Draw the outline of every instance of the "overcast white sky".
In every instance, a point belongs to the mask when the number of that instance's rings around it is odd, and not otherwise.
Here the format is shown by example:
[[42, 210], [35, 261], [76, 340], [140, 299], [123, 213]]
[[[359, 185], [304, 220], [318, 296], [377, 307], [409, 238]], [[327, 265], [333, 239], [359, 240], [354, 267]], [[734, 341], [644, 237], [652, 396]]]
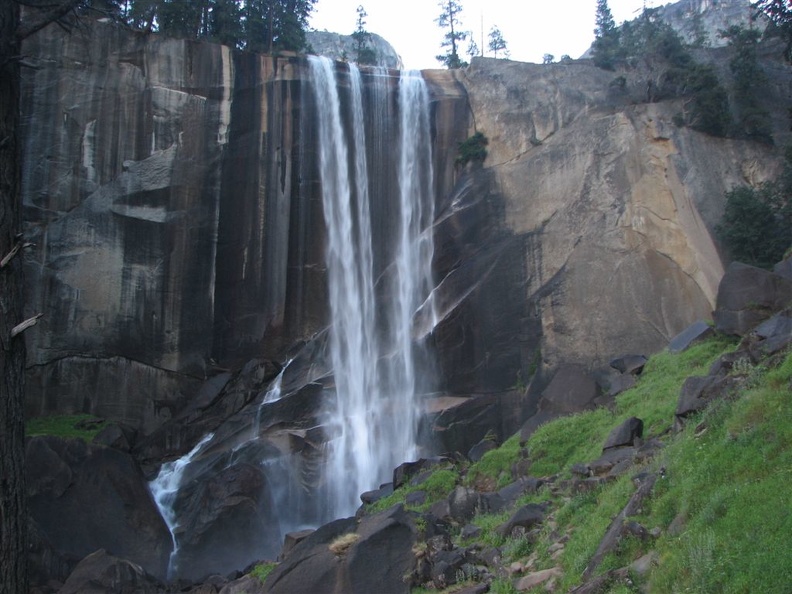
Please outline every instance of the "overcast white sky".
[[[458, 0], [463, 7], [462, 28], [474, 32], [477, 44], [481, 47], [482, 17], [483, 21], [485, 55], [489, 55], [487, 35], [494, 24], [502, 31], [512, 59], [529, 62], [541, 62], [545, 53], [553, 54], [557, 60], [565, 53], [576, 59], [588, 48], [593, 40], [596, 0]], [[401, 56], [407, 69], [441, 68], [434, 56], [442, 52], [440, 46], [443, 34], [435, 22], [440, 12], [437, 0], [318, 0], [310, 24], [313, 29], [349, 34], [355, 30], [357, 17], [356, 8], [361, 4], [368, 14], [366, 29], [383, 37], [390, 42]], [[638, 16], [644, 5], [643, 0], [609, 0], [608, 4], [617, 24]], [[647, 7], [659, 6], [665, 3], [660, 0], [646, 0]], [[466, 42], [460, 57], [467, 59], [464, 51], [468, 48]]]

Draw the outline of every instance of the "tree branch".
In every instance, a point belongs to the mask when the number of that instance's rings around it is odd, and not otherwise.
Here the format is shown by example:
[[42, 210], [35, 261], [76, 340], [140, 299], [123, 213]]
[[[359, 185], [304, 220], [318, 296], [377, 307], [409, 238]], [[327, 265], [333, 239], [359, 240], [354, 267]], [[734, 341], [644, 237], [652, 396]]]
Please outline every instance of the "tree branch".
[[21, 41], [42, 29], [48, 25], [59, 20], [80, 4], [82, 0], [65, 0], [53, 9], [34, 19], [30, 22], [20, 23], [16, 33], [17, 41]]
[[21, 249], [33, 246], [35, 244], [29, 243], [23, 243], [19, 241], [21, 238], [21, 234], [15, 238], [16, 240], [15, 244], [11, 250], [0, 261], [0, 269], [5, 268], [11, 261]]
[[36, 325], [38, 320], [45, 314], [40, 313], [28, 319], [15, 326], [11, 331], [10, 335], [12, 339], [27, 329], [31, 327]]

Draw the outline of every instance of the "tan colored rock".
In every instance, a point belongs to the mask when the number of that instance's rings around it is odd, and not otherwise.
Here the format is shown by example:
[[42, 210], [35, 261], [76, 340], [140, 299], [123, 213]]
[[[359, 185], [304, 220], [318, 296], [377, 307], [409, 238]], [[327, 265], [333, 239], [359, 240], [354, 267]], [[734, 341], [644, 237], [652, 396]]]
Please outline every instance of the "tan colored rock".
[[562, 572], [560, 566], [532, 573], [514, 581], [514, 586], [518, 591], [523, 592], [534, 589], [552, 579], [562, 576]]
[[[470, 68], [459, 76], [469, 95], [474, 125], [490, 139], [485, 168], [494, 172], [505, 205], [504, 224], [516, 235], [534, 234], [525, 255], [526, 300], [537, 300], [541, 319], [543, 364], [549, 367], [570, 360], [601, 366], [604, 353], [653, 352], [699, 317], [709, 317], [723, 269], [712, 231], [722, 212], [723, 192], [740, 183], [758, 183], [771, 177], [776, 163], [769, 149], [754, 143], [715, 138], [671, 123], [679, 108], [675, 103], [625, 104], [608, 89], [616, 74], [596, 69], [586, 63], [544, 66], [475, 58]], [[639, 88], [641, 83], [630, 79], [627, 88]]]

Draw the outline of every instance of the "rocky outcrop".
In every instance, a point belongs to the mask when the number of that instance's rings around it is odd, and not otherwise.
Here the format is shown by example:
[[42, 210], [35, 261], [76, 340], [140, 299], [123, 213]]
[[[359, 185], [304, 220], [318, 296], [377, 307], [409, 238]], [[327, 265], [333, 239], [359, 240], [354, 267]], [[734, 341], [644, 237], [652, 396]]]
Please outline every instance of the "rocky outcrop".
[[[483, 165], [501, 199], [502, 230], [522, 239], [521, 258], [509, 258], [510, 267], [524, 266], [513, 273], [522, 278], [523, 311], [521, 334], [531, 346], [526, 326], [531, 320], [541, 328], [541, 371], [565, 361], [604, 367], [605, 353], [653, 352], [697, 318], [709, 316], [723, 270], [715, 241], [709, 231], [718, 219], [724, 191], [738, 184], [758, 181], [770, 174], [771, 155], [766, 148], [751, 143], [717, 139], [672, 124], [674, 104], [633, 104], [629, 93], [621, 97], [609, 84], [615, 75], [580, 63], [541, 66], [475, 58], [470, 68], [459, 74], [467, 91], [475, 127], [489, 138], [489, 154]], [[640, 72], [626, 73], [628, 89], [639, 87]], [[485, 352], [469, 359], [470, 369], [485, 365]]]
[[285, 560], [270, 575], [263, 586], [266, 592], [292, 594], [321, 592], [332, 593], [357, 592], [408, 593], [410, 588], [405, 576], [409, 576], [414, 567], [415, 559], [412, 548], [416, 540], [416, 530], [413, 518], [399, 506], [377, 514], [363, 518], [359, 524], [352, 518], [335, 521], [322, 527], [296, 545]]
[[[324, 31], [307, 31], [306, 36], [306, 41], [312, 53], [328, 57], [335, 60], [354, 61], [356, 54], [356, 42], [352, 36]], [[403, 65], [401, 57], [387, 40], [372, 32], [366, 46], [374, 52], [375, 64], [377, 66], [393, 69], [402, 69]]]
[[[28, 440], [26, 454], [28, 502], [31, 518], [35, 523], [37, 535], [35, 541], [47, 546], [51, 552], [41, 556], [42, 574], [63, 580], [77, 561], [100, 548], [140, 566], [155, 577], [164, 578], [172, 545], [170, 534], [155, 505], [142, 474], [130, 455], [112, 448], [87, 444], [80, 440], [51, 437], [36, 437]], [[58, 558], [64, 560], [58, 564], [45, 563], [44, 558]]]
[[[312, 102], [305, 100], [305, 61], [299, 57], [268, 58], [207, 44], [132, 34], [98, 23], [87, 36], [48, 31], [32, 40], [25, 52], [38, 57], [40, 68], [29, 73], [24, 85], [25, 167], [23, 182], [27, 236], [38, 246], [27, 254], [29, 309], [47, 315], [28, 333], [30, 373], [29, 414], [86, 411], [114, 418], [150, 433], [184, 409], [203, 379], [255, 357], [284, 360], [289, 347], [320, 334], [327, 322], [323, 221], [312, 142]], [[517, 393], [515, 424], [536, 410], [537, 398], [562, 362], [597, 371], [617, 352], [650, 353], [713, 308], [717, 283], [723, 271], [711, 230], [720, 215], [723, 191], [741, 183], [757, 184], [773, 173], [772, 149], [747, 142], [717, 139], [672, 124], [676, 103], [644, 103], [646, 82], [640, 68], [623, 74], [624, 84], [612, 86], [614, 75], [585, 63], [534, 65], [479, 58], [466, 71], [426, 71], [433, 100], [434, 159], [437, 195], [434, 262], [438, 283], [433, 300], [441, 321], [434, 327], [419, 316], [416, 333], [428, 337], [437, 355], [441, 391], [463, 397]], [[454, 167], [456, 145], [475, 129], [487, 135], [489, 155], [481, 166]], [[387, 237], [388, 208], [374, 215], [376, 227]], [[383, 206], [392, 199], [392, 184], [376, 182]], [[388, 264], [385, 253], [374, 255], [379, 270]], [[782, 86], [766, 95], [771, 102]]]
[[[324, 254], [324, 224], [313, 135], [316, 108], [307, 90], [307, 63], [304, 57], [270, 57], [235, 51], [217, 45], [131, 33], [105, 23], [95, 23], [83, 34], [68, 35], [54, 28], [32, 38], [25, 49], [40, 65], [24, 80], [24, 158], [23, 189], [27, 238], [37, 246], [26, 253], [29, 310], [46, 314], [27, 336], [29, 347], [28, 414], [88, 412], [125, 422], [149, 434], [188, 405], [203, 380], [256, 357], [284, 361], [290, 348], [322, 334], [328, 319]], [[383, 245], [391, 236], [388, 207], [398, 188], [385, 174], [374, 182], [382, 211], [373, 214]], [[454, 152], [436, 150], [437, 169], [445, 181]], [[444, 110], [465, 99], [459, 94], [437, 102], [437, 117], [442, 120]], [[378, 272], [388, 265], [388, 253], [377, 247], [375, 257]], [[392, 71], [388, 92], [395, 93], [397, 77]], [[453, 130], [437, 134], [442, 139], [460, 133]], [[446, 181], [437, 184], [443, 194]], [[389, 159], [389, 151], [376, 158]]]

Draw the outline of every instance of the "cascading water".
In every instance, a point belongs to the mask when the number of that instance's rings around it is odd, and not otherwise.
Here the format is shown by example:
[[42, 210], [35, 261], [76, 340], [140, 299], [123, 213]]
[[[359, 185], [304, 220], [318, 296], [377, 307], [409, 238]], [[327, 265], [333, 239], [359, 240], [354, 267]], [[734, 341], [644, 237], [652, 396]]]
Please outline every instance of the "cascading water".
[[[318, 115], [318, 137], [322, 198], [328, 236], [326, 257], [332, 322], [330, 346], [337, 398], [334, 406], [328, 408], [326, 419], [330, 439], [326, 477], [332, 515], [348, 515], [358, 506], [358, 495], [384, 481], [398, 463], [417, 456], [416, 431], [420, 408], [416, 398], [417, 382], [412, 327], [414, 313], [431, 292], [433, 181], [428, 109], [428, 94], [420, 73], [402, 73], [399, 83], [399, 130], [397, 179], [399, 196], [396, 244], [388, 249], [393, 262], [382, 276], [383, 289], [375, 288], [368, 171], [366, 155], [361, 76], [356, 65], [349, 66], [351, 133], [346, 132], [334, 65], [326, 58], [310, 57], [310, 64]], [[377, 307], [376, 292], [385, 297]]]
[[163, 464], [156, 478], [149, 483], [149, 489], [171, 535], [173, 547], [169, 559], [166, 578], [170, 579], [174, 577], [178, 556], [179, 544], [175, 534], [178, 522], [174, 505], [185, 471], [190, 463], [209, 441], [213, 438], [213, 434], [209, 433], [189, 452], [177, 460]]
[[[186, 549], [179, 555], [175, 501], [189, 463], [205, 450], [202, 467], [190, 472], [190, 481], [204, 481], [217, 469], [258, 462], [266, 475], [269, 488], [267, 509], [272, 511], [281, 537], [286, 533], [352, 514], [359, 504], [359, 494], [389, 480], [394, 466], [418, 456], [417, 429], [421, 408], [418, 395], [428, 387], [421, 380], [426, 357], [419, 351], [427, 320], [433, 320], [431, 259], [434, 205], [428, 93], [420, 72], [402, 72], [397, 81], [387, 69], [371, 69], [363, 73], [352, 63], [346, 72], [326, 58], [308, 57], [311, 92], [305, 95], [305, 112], [317, 114], [304, 120], [305, 150], [318, 152], [318, 173], [327, 238], [326, 251], [327, 279], [331, 322], [326, 345], [321, 338], [309, 344], [314, 346], [287, 363], [269, 387], [217, 429], [180, 460], [165, 464], [149, 487], [174, 539], [168, 577], [174, 578], [188, 563]], [[328, 401], [319, 414], [318, 427], [278, 416], [292, 409], [288, 399], [301, 393], [294, 410], [310, 405], [311, 397], [302, 391], [308, 388]], [[300, 161], [307, 166], [316, 162], [306, 153]], [[329, 367], [336, 385], [326, 385]], [[326, 398], [334, 389], [336, 398]]]

